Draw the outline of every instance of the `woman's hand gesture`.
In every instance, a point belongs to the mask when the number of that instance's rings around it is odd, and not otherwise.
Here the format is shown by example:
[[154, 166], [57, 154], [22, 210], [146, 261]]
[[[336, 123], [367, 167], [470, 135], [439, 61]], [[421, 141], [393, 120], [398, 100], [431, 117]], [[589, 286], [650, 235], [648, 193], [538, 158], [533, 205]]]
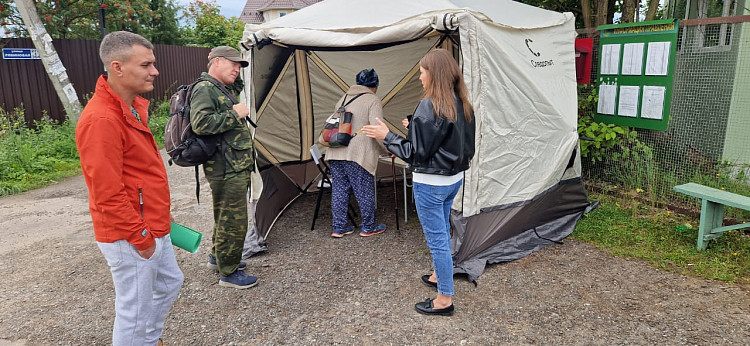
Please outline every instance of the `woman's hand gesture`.
[[375, 138], [380, 140], [384, 140], [389, 131], [388, 127], [378, 118], [376, 118], [378, 125], [367, 125], [363, 127], [363, 131], [368, 137]]

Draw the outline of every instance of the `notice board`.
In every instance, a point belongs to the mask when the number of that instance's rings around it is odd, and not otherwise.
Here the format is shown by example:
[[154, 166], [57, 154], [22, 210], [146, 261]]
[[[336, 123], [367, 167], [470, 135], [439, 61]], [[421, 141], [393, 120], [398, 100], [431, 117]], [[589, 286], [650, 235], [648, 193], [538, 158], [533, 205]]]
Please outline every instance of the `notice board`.
[[599, 63], [599, 76], [597, 82], [598, 100], [594, 121], [631, 127], [666, 131], [668, 123], [678, 31], [678, 22], [675, 18], [645, 22], [604, 25], [597, 28], [600, 32]]

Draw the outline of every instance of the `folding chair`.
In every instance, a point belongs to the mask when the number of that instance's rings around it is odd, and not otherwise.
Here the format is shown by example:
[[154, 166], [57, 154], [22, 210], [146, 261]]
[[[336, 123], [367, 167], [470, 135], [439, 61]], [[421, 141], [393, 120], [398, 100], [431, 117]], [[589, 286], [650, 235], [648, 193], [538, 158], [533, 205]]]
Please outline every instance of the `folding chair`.
[[[311, 230], [314, 230], [315, 223], [318, 216], [322, 197], [325, 190], [332, 190], [332, 184], [329, 177], [330, 173], [330, 168], [323, 159], [323, 155], [321, 154], [317, 144], [313, 144], [310, 148], [310, 152], [315, 163], [322, 177], [318, 187], [319, 188], [316, 205], [311, 226]], [[358, 226], [356, 222], [355, 223], [356, 212], [351, 204], [349, 202], [347, 213], [349, 219], [356, 229]]]

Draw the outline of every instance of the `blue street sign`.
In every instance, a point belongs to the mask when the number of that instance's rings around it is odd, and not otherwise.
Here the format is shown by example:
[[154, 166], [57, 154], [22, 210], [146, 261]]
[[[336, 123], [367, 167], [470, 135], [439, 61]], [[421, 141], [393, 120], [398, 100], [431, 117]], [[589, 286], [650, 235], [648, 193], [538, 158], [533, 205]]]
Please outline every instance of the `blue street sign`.
[[5, 60], [36, 60], [41, 59], [39, 54], [36, 49], [28, 48], [2, 48], [2, 58]]

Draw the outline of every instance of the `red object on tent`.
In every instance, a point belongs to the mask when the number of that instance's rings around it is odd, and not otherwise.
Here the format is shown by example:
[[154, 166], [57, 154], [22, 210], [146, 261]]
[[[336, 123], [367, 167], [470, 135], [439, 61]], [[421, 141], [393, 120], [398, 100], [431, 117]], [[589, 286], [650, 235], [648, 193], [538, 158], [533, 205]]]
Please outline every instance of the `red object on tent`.
[[583, 38], [579, 39], [575, 39], [575, 54], [576, 76], [577, 84], [590, 84], [592, 64], [593, 46], [593, 38]]

